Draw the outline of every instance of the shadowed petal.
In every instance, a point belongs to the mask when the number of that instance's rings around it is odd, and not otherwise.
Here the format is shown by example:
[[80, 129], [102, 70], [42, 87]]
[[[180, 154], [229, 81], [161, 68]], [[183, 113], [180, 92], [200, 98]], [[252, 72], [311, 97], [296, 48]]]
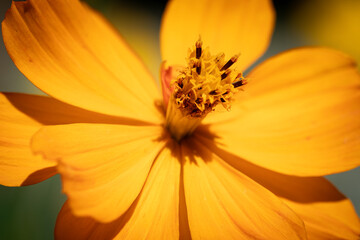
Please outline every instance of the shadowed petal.
[[210, 132], [209, 138], [214, 138], [220, 148], [235, 154], [260, 166], [289, 175], [310, 176], [324, 175], [348, 170], [360, 165], [360, 76], [353, 60], [339, 52], [322, 48], [302, 48], [289, 51], [271, 58], [253, 70], [248, 76], [249, 82], [234, 108], [234, 114], [230, 113], [227, 121], [217, 123], [206, 126]]
[[162, 118], [155, 105], [156, 99], [160, 99], [159, 92], [151, 75], [114, 29], [100, 15], [78, 0], [30, 0], [23, 2], [13, 2], [2, 23], [2, 31], [6, 48], [9, 54], [20, 71], [39, 88], [50, 95], [60, 100], [79, 107], [105, 114], [141, 119], [152, 122], [159, 122]]
[[284, 204], [273, 194], [240, 172], [233, 168], [198, 142], [192, 141], [191, 146], [184, 146], [183, 150], [184, 162], [184, 184], [186, 204], [188, 211], [189, 224], [191, 235], [194, 239], [306, 239], [306, 234], [302, 220], [289, 208]]
[[0, 93], [0, 184], [8, 186], [16, 186], [34, 184], [44, 180], [50, 177], [56, 173], [55, 163], [43, 159], [39, 156], [34, 156], [30, 149], [30, 140], [32, 136], [41, 126], [46, 125], [62, 124], [80, 122], [97, 122], [132, 123], [133, 121], [107, 116], [86, 111], [58, 101], [49, 97], [15, 93]]
[[[167, 147], [163, 149], [155, 161], [141, 193], [130, 208], [124, 215], [112, 222], [108, 223], [100, 223], [91, 218], [77, 217], [72, 213], [68, 204], [65, 204], [58, 217], [55, 231], [55, 235], [57, 239], [133, 239], [179, 239], [179, 188], [180, 170], [179, 149], [170, 143]], [[73, 230], [76, 225], [76, 231]]]
[[162, 58], [167, 61], [169, 65], [179, 64], [183, 65], [188, 48], [192, 47], [197, 39], [201, 36], [205, 46], [209, 46], [212, 53], [215, 54], [222, 52], [229, 58], [236, 54], [241, 54], [237, 64], [240, 71], [244, 71], [248, 67], [264, 53], [270, 41], [273, 29], [275, 17], [271, 1], [267, 0], [199, 0], [195, 1], [189, 0], [173, 0], [168, 3], [163, 16], [160, 35]]

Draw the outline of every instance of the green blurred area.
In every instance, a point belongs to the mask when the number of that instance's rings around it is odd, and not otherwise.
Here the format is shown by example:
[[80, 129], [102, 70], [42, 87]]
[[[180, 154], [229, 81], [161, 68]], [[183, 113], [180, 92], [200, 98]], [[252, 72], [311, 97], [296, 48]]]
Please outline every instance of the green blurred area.
[[[360, 32], [358, 28], [360, 24], [360, 9], [358, 0], [298, 0], [294, 1], [274, 0], [277, 13], [277, 23], [272, 43], [267, 53], [258, 61], [260, 62], [273, 55], [290, 48], [307, 45], [320, 45], [332, 47], [346, 52], [360, 62]], [[0, 239], [52, 239], [57, 214], [66, 198], [61, 192], [61, 184], [59, 175], [34, 186], [15, 188], [0, 186]], [[158, 79], [161, 60], [159, 48], [159, 31], [162, 12], [166, 1], [160, 1], [153, 3], [137, 0], [130, 1], [110, 0], [87, 0], [89, 4], [103, 13], [119, 30], [129, 44], [140, 56], [149, 68], [154, 77]], [[28, 93], [43, 94], [27, 80], [16, 68], [7, 54], [1, 40], [0, 45], [0, 91], [24, 92]], [[360, 212], [360, 168], [345, 173], [333, 175], [328, 177], [342, 192], [352, 200], [359, 214]], [[6, 9], [11, 5], [11, 0], [0, 0], [0, 16], [3, 20]]]
[[52, 239], [53, 235], [56, 218], [58, 213], [66, 199], [65, 195], [61, 194], [61, 187], [60, 178], [58, 175], [36, 185], [18, 188], [13, 188], [0, 186], [0, 239], [6, 240], [7, 239]]

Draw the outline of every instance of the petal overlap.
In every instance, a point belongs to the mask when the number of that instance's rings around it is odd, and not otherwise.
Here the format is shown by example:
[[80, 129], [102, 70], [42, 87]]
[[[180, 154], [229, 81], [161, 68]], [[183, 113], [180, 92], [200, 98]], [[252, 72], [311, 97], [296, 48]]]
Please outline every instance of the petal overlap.
[[34, 184], [53, 176], [56, 172], [55, 163], [43, 159], [39, 156], [35, 156], [30, 149], [30, 140], [34, 133], [44, 125], [66, 124], [80, 122], [131, 123], [127, 120], [99, 114], [83, 110], [61, 102], [49, 97], [15, 93], [0, 93], [0, 184], [8, 186], [16, 186]]
[[217, 148], [214, 143], [206, 138], [197, 135], [196, 137], [209, 149], [239, 171], [243, 173], [279, 197], [304, 221], [308, 239], [357, 239], [360, 234], [360, 222], [355, 210], [350, 200], [337, 190], [329, 181], [322, 177], [299, 177], [277, 173], [255, 165], [230, 153]]
[[[180, 163], [179, 150], [177, 146], [170, 143], [160, 152], [152, 167], [141, 193], [132, 205], [127, 212], [113, 222], [107, 223], [101, 223], [89, 218], [75, 216], [72, 212], [68, 204], [65, 204], [58, 217], [55, 233], [57, 239], [179, 239], [179, 217], [178, 219], [179, 197]], [[79, 231], [74, 231], [73, 225], [76, 225]]]
[[58, 165], [58, 170], [62, 177], [63, 185], [63, 191], [69, 196], [69, 203], [75, 214], [81, 216], [90, 216], [102, 222], [110, 222], [117, 218], [125, 212], [135, 200], [142, 188], [155, 158], [166, 142], [161, 138], [163, 131], [160, 126], [134, 126], [103, 124], [73, 124], [71, 125], [64, 125], [43, 127], [32, 139], [32, 148], [34, 152], [42, 154], [47, 159], [57, 161]]
[[190, 229], [191, 235], [194, 239], [222, 239], [225, 235], [227, 239], [306, 239], [306, 234], [302, 220], [289, 208], [284, 204], [273, 194], [240, 172], [233, 168], [197, 141], [193, 140], [182, 148], [184, 175], [184, 189]]

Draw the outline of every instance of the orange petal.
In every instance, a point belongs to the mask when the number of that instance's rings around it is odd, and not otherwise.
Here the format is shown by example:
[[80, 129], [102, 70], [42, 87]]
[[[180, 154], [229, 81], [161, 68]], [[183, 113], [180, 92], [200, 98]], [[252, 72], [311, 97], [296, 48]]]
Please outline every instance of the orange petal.
[[0, 93], [0, 184], [11, 186], [27, 185], [37, 183], [50, 177], [56, 173], [55, 163], [44, 160], [39, 156], [34, 156], [29, 147], [31, 136], [43, 125], [61, 124], [79, 122], [126, 122], [125, 120], [89, 112], [63, 103], [49, 97], [12, 93]]
[[117, 218], [126, 211], [138, 195], [145, 181], [151, 166], [156, 156], [165, 143], [161, 138], [163, 128], [156, 126], [130, 126], [103, 124], [75, 124], [44, 127], [33, 137], [32, 147], [34, 152], [42, 154], [45, 158], [58, 161], [58, 170], [62, 176], [63, 190], [68, 196], [70, 205], [77, 216], [91, 216], [103, 222], [108, 222]]
[[265, 62], [252, 71], [248, 77], [249, 81], [237, 104], [232, 107], [237, 109], [230, 120], [207, 126], [203, 129], [208, 128], [202, 133], [216, 141], [221, 148], [263, 167], [286, 174], [304, 176], [319, 176], [348, 170], [360, 165], [360, 76], [352, 59], [336, 51], [320, 48], [302, 48], [289, 51], [274, 57]]
[[186, 203], [191, 234], [194, 239], [306, 239], [306, 234], [303, 223], [300, 218], [274, 195], [270, 192], [240, 172], [230, 166], [223, 160], [201, 145], [197, 142], [190, 142], [192, 151], [188, 145], [183, 148], [184, 163], [184, 184]]
[[219, 149], [212, 141], [198, 136], [200, 141], [216, 154], [232, 166], [269, 190], [282, 199], [304, 222], [309, 239], [357, 239], [360, 234], [360, 224], [359, 219], [350, 201], [342, 194], [328, 181], [322, 177], [299, 177], [286, 175], [278, 173], [259, 167], [231, 154]]
[[[302, 203], [290, 201], [285, 199], [285, 203], [295, 211], [303, 220], [305, 224], [309, 239], [352, 239], [354, 240], [359, 239], [360, 233], [360, 222], [355, 210], [350, 200], [343, 197], [342, 199], [334, 200], [331, 199], [327, 201], [311, 203]], [[333, 192], [327, 192], [326, 197], [337, 194], [341, 195], [336, 190]]]
[[24, 2], [13, 2], [2, 24], [2, 31], [5, 44], [9, 54], [20, 71], [39, 88], [50, 95], [60, 100], [82, 108], [105, 114], [142, 119], [154, 122], [159, 122], [161, 116], [155, 105], [155, 100], [160, 98], [159, 92], [154, 81], [146, 68], [125, 43], [115, 30], [97, 13], [84, 4], [77, 0], [29, 0]]
[[261, 56], [265, 51], [269, 44], [273, 30], [275, 15], [271, 1], [267, 0], [255, 0], [251, 1], [243, 0], [199, 0], [195, 1], [191, 0], [173, 0], [168, 3], [162, 20], [160, 40], [161, 40], [161, 49], [163, 60], [167, 60], [169, 65], [179, 64], [184, 65], [187, 49], [193, 46], [200, 35], [204, 43], [204, 46], [209, 46], [212, 53], [215, 54], [222, 52], [229, 58], [236, 54], [240, 53], [241, 55], [237, 62], [239, 69], [243, 71]]
[[[69, 205], [65, 204], [58, 217], [55, 232], [56, 239], [179, 239], [179, 219], [178, 215], [179, 195], [180, 164], [178, 150], [173, 146], [169, 146], [160, 153], [153, 166], [141, 193], [135, 202], [125, 214], [111, 223], [100, 223], [91, 218], [79, 217], [75, 216], [71, 211]], [[78, 231], [73, 231], [75, 227]]]

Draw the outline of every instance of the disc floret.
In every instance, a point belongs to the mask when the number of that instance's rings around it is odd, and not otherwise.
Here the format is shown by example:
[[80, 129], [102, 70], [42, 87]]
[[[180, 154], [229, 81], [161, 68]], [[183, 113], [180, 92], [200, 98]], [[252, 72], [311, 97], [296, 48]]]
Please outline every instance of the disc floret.
[[[171, 133], [178, 139], [193, 132], [200, 123], [203, 118], [209, 113], [214, 110], [217, 105], [221, 104], [226, 110], [230, 110], [232, 100], [235, 93], [239, 91], [240, 87], [246, 84], [246, 80], [241, 73], [237, 72], [231, 68], [240, 55], [235, 55], [226, 61], [223, 52], [216, 55], [211, 55], [209, 48], [202, 48], [203, 42], [199, 39], [193, 48], [189, 49], [187, 59], [186, 57], [187, 66], [180, 70], [180, 74], [172, 81], [173, 93], [170, 99], [167, 114], [167, 125]], [[171, 123], [174, 119], [170, 116], [170, 113], [184, 119], [180, 121], [176, 120], [177, 124]], [[173, 128], [182, 128], [176, 130]], [[172, 111], [180, 111], [177, 113]], [[190, 127], [186, 127], [189, 123]]]

